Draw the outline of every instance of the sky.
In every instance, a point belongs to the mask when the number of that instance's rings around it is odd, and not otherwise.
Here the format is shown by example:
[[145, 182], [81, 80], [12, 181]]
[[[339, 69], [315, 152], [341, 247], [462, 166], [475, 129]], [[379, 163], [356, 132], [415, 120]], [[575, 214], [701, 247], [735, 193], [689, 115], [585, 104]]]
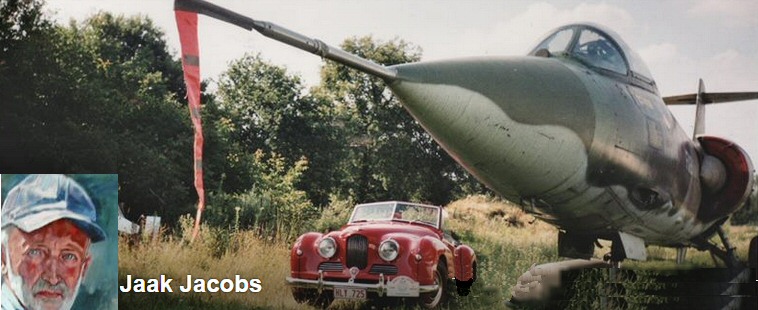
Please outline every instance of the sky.
[[[336, 46], [348, 37], [370, 35], [379, 40], [403, 39], [420, 47], [423, 52], [422, 60], [435, 60], [474, 56], [525, 55], [550, 29], [573, 22], [593, 22], [614, 29], [629, 46], [637, 51], [650, 69], [662, 95], [669, 96], [696, 92], [698, 77], [704, 80], [707, 91], [717, 92], [736, 91], [758, 91], [758, 13], [758, 1], [751, 0], [641, 1], [435, 1], [428, 0], [412, 1], [387, 0], [379, 1], [295, 1], [211, 0], [211, 2], [255, 19], [269, 21]], [[260, 53], [261, 57], [302, 77], [307, 86], [319, 84], [320, 58], [227, 23], [201, 16], [199, 22], [201, 72], [203, 80], [216, 80], [230, 62], [248, 53]], [[179, 44], [173, 12], [173, 1], [141, 0], [47, 0], [46, 9], [61, 23], [67, 23], [72, 19], [81, 20], [99, 11], [128, 15], [142, 14], [149, 17], [165, 32], [168, 45], [178, 55]], [[758, 100], [707, 106], [705, 134], [724, 137], [735, 142], [747, 150], [754, 162], [758, 166]], [[688, 134], [692, 132], [695, 109], [691, 106], [670, 107], [674, 115]]]

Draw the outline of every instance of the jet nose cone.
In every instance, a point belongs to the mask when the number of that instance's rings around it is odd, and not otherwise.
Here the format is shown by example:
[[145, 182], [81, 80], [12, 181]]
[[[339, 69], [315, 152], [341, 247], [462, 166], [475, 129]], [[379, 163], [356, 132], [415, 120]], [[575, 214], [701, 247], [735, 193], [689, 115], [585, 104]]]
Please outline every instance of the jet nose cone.
[[502, 195], [512, 199], [539, 194], [586, 170], [586, 151], [592, 140], [595, 122], [592, 103], [585, 87], [572, 71], [556, 60], [533, 57], [513, 58], [475, 58], [463, 60], [408, 64], [396, 66], [400, 79], [389, 84], [406, 108], [446, 151], [484, 183]]

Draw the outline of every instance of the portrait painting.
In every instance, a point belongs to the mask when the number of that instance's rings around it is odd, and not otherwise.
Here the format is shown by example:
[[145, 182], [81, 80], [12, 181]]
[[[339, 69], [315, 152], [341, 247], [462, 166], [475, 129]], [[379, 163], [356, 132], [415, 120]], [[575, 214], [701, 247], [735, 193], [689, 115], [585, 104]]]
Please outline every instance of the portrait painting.
[[117, 227], [118, 180], [116, 174], [90, 175], [61, 175], [51, 174], [9, 175], [2, 175], [2, 309], [117, 309]]

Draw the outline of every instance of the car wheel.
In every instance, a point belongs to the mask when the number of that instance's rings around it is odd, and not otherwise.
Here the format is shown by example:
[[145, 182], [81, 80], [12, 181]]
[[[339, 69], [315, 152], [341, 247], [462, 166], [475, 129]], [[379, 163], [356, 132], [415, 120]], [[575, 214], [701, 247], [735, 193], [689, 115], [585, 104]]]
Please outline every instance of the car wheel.
[[323, 291], [320, 293], [315, 289], [292, 288], [292, 293], [294, 298], [296, 302], [300, 303], [304, 303], [317, 308], [324, 309], [328, 307], [332, 302], [334, 298], [330, 291]]
[[434, 309], [438, 307], [442, 304], [445, 299], [445, 295], [448, 281], [447, 276], [447, 269], [446, 265], [444, 261], [439, 261], [436, 269], [434, 275], [434, 283], [439, 286], [436, 292], [421, 294], [419, 301], [420, 306], [426, 309]]
[[455, 280], [458, 295], [462, 296], [466, 296], [469, 295], [471, 287], [475, 281], [476, 279], [476, 264], [475, 262], [472, 266], [472, 277], [470, 280], [466, 281]]

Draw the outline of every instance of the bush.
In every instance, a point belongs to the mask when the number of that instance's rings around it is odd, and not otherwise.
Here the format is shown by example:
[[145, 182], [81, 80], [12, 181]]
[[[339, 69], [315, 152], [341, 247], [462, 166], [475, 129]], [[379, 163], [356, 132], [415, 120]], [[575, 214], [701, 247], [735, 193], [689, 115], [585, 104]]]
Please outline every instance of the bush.
[[347, 223], [354, 207], [355, 203], [352, 198], [342, 199], [339, 198], [334, 195], [330, 195], [330, 205], [323, 209], [320, 217], [315, 223], [314, 227], [317, 231], [326, 232], [338, 229], [342, 226]]
[[748, 199], [743, 206], [734, 213], [731, 218], [731, 224], [735, 225], [758, 224], [758, 173], [754, 177], [754, 182], [752, 191]]
[[307, 161], [303, 158], [290, 167], [286, 167], [284, 159], [273, 152], [269, 158], [265, 158], [263, 152], [259, 150], [255, 155], [253, 166], [256, 182], [250, 190], [239, 194], [223, 194], [211, 196], [210, 202], [207, 210], [207, 222], [216, 227], [232, 230], [251, 229], [267, 240], [292, 241], [298, 236], [311, 228], [310, 224], [318, 216], [318, 211], [308, 199], [305, 192], [297, 189], [295, 185], [300, 179], [303, 173], [307, 168]]

